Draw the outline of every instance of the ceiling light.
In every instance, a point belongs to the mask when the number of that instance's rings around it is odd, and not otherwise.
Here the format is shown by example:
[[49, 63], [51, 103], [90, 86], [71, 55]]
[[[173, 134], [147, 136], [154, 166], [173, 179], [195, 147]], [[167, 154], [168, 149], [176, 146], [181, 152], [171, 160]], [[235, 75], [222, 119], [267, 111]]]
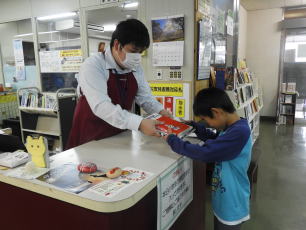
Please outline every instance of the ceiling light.
[[131, 2], [133, 3], [128, 3], [124, 5], [124, 8], [130, 8], [137, 7], [138, 6], [138, 2]]
[[22, 34], [16, 35], [13, 37], [22, 37], [31, 36], [34, 34], [32, 33], [28, 33], [26, 34]]
[[[20, 34], [13, 36], [16, 37], [22, 37], [31, 36], [34, 34], [32, 33], [29, 33], [25, 34]], [[54, 33], [58, 33], [60, 31], [49, 31], [45, 32], [40, 32], [38, 33], [39, 35], [44, 34]]]
[[116, 25], [114, 24], [110, 24], [108, 25], [104, 25], [103, 27], [105, 32], [110, 32], [115, 31], [116, 27]]
[[59, 14], [46, 16], [36, 18], [40, 21], [42, 21], [54, 19], [59, 19], [71, 17], [76, 15], [76, 12], [66, 12], [68, 13], [63, 13]]

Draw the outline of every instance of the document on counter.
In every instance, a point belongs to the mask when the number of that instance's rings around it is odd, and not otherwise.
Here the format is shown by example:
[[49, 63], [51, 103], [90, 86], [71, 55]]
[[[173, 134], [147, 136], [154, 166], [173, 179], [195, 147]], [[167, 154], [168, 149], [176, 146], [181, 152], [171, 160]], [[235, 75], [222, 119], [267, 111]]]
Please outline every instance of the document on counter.
[[119, 177], [115, 179], [107, 180], [97, 184], [89, 189], [89, 191], [91, 191], [95, 193], [97, 193], [105, 197], [113, 197], [128, 187], [134, 184], [135, 183], [139, 183], [144, 181], [148, 179], [153, 176], [153, 173], [129, 167], [127, 167], [122, 170], [129, 171], [130, 173], [131, 174], [124, 175]]

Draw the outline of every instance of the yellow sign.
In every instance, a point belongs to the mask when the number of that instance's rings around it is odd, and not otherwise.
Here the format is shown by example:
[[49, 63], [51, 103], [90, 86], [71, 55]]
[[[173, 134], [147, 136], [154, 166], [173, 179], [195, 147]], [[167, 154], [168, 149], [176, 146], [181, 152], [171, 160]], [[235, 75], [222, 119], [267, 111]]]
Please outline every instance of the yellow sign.
[[0, 95], [0, 104], [4, 103], [8, 103], [17, 101], [17, 97], [16, 94], [10, 94], [6, 95]]
[[60, 52], [60, 56], [63, 57], [79, 56], [82, 56], [82, 53], [80, 49], [75, 49], [77, 50], [61, 50]]
[[151, 90], [153, 95], [156, 96], [171, 96], [182, 97], [183, 95], [183, 84], [171, 83], [150, 83]]
[[176, 99], [176, 111], [175, 116], [178, 117], [185, 117], [185, 99]]

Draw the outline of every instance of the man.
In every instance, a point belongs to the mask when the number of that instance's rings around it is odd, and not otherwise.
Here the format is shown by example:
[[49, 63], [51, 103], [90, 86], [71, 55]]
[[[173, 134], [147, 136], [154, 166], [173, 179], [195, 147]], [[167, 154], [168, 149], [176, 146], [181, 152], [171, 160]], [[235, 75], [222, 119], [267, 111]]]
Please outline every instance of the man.
[[105, 42], [100, 42], [98, 46], [98, 52], [104, 52], [105, 50]]
[[159, 136], [155, 127], [157, 121], [143, 118], [130, 112], [134, 101], [148, 113], [159, 113], [165, 116], [172, 116], [169, 112], [163, 109], [163, 107], [151, 94], [150, 87], [144, 78], [144, 74], [140, 65], [141, 59], [141, 53], [149, 47], [150, 41], [148, 31], [144, 24], [135, 19], [129, 19], [119, 23], [116, 29], [113, 33], [110, 45], [104, 53], [99, 53], [87, 59], [81, 66], [78, 87], [81, 95], [76, 108], [67, 147], [71, 148], [93, 140], [97, 140], [118, 134], [126, 129], [133, 130], [139, 130], [147, 135]]

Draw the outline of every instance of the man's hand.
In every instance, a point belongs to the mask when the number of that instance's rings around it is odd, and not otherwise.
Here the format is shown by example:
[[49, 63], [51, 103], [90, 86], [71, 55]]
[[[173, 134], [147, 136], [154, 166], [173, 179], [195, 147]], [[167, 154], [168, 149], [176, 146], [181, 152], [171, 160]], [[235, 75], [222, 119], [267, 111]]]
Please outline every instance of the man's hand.
[[139, 130], [146, 135], [153, 136], [161, 137], [159, 136], [161, 136], [157, 130], [156, 127], [157, 124], [161, 124], [162, 122], [156, 120], [148, 119], [143, 119], [141, 122], [140, 127], [139, 125]]
[[163, 116], [173, 118], [173, 116], [171, 112], [167, 110], [164, 109], [160, 111], [159, 114]]

